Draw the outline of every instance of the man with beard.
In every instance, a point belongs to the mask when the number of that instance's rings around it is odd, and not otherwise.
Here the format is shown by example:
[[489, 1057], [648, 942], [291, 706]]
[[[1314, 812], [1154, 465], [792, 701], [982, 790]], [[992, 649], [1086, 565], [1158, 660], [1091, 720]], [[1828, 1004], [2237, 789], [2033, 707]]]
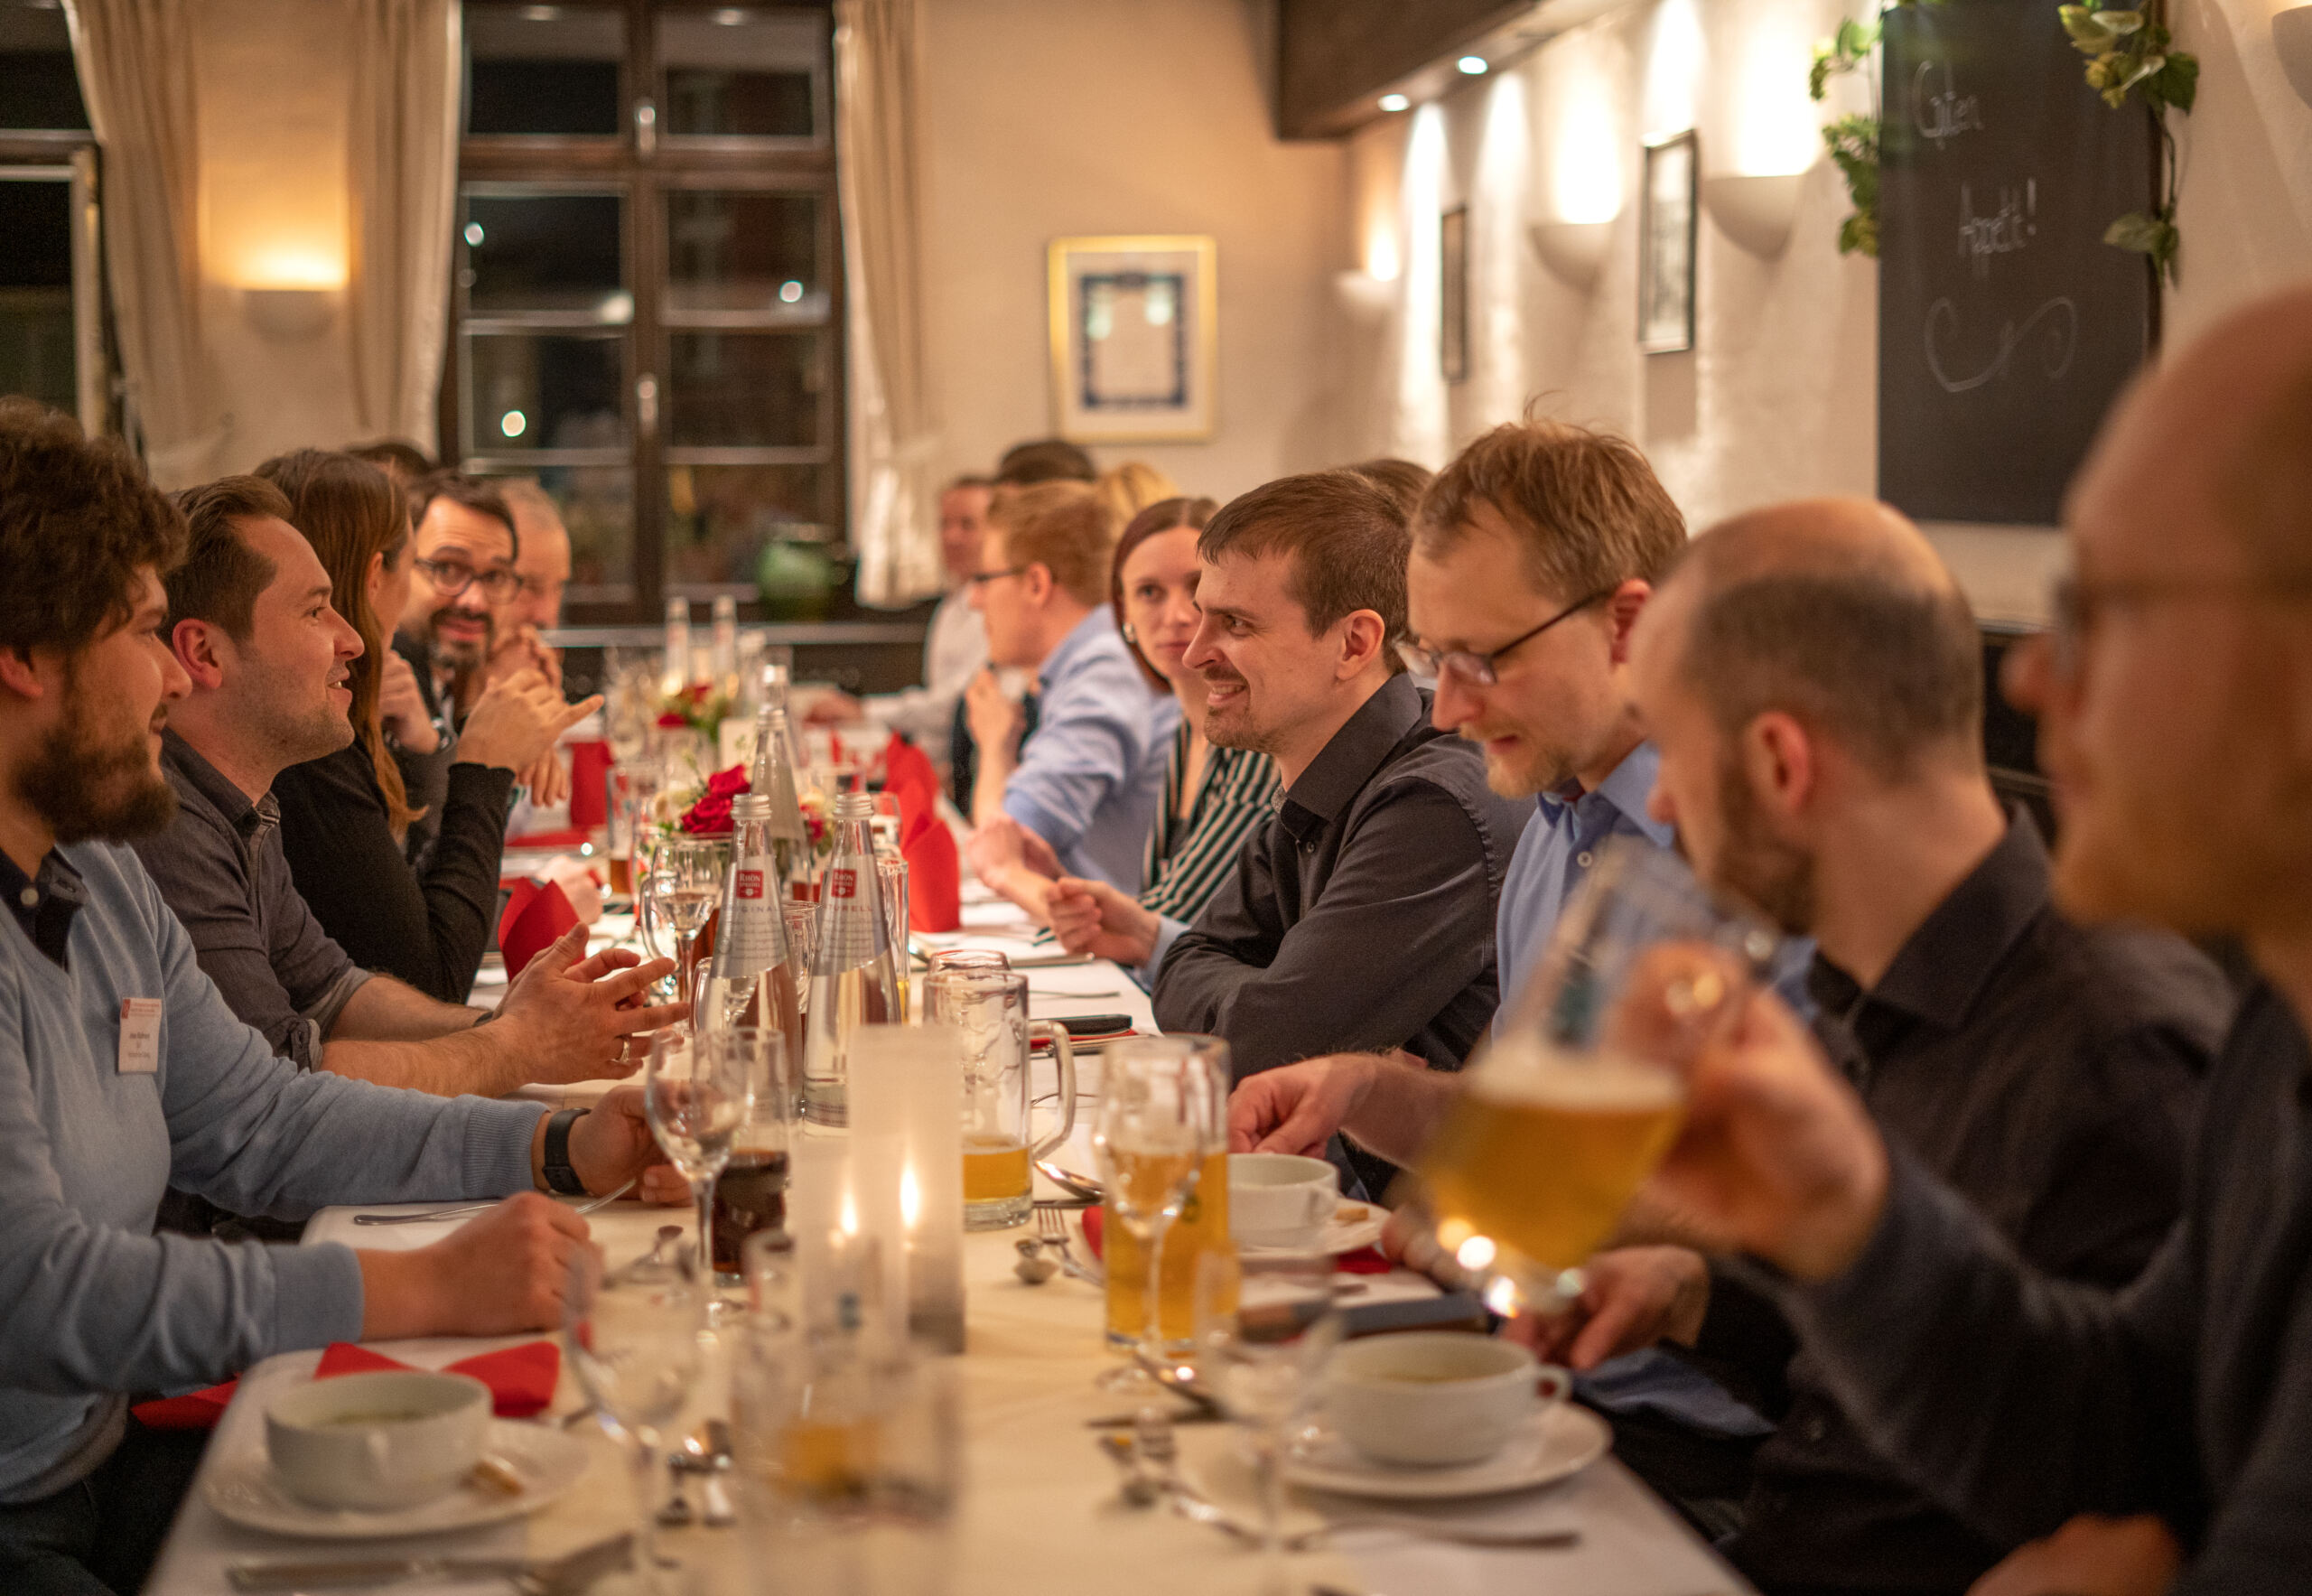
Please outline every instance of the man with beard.
[[[678, 1184], [653, 1152], [638, 1091], [620, 1087], [551, 1145], [544, 1106], [428, 1097], [293, 1068], [231, 1014], [195, 963], [190, 943], [123, 839], [166, 822], [173, 801], [157, 764], [163, 721], [190, 686], [166, 640], [163, 576], [185, 546], [183, 520], [116, 444], [85, 443], [70, 423], [23, 399], [0, 399], [0, 1588], [26, 1596], [126, 1596], [140, 1587], [198, 1461], [204, 1435], [148, 1430], [129, 1414], [127, 1393], [213, 1383], [279, 1352], [344, 1340], [510, 1333], [555, 1326], [586, 1225], [536, 1193], [558, 1161], [583, 1188], [606, 1192], [641, 1174], [654, 1195], [672, 1199]], [[326, 1204], [517, 1195], [432, 1246], [402, 1253], [237, 1245], [153, 1234], [153, 1213], [171, 1181], [238, 1209], [291, 1218]]]
[[1274, 816], [1250, 833], [1233, 874], [1172, 948], [1155, 984], [1154, 1013], [1164, 1030], [1213, 1032], [1230, 1041], [1239, 1080], [1310, 1056], [1346, 1049], [1404, 1050], [1430, 1069], [1457, 1069], [1496, 1008], [1494, 914], [1523, 815], [1487, 789], [1478, 750], [1430, 724], [1430, 697], [1407, 677], [1394, 645], [1404, 630], [1407, 528], [1396, 503], [1366, 478], [1340, 471], [1283, 478], [1238, 498], [1216, 514], [1198, 540], [1200, 622], [1185, 660], [1207, 683], [1206, 732], [1213, 744], [1266, 751], [1277, 761], [1284, 788]]
[[[593, 984], [571, 976], [577, 943], [549, 949], [513, 984], [493, 1024], [478, 1026], [482, 1012], [438, 1001], [390, 976], [363, 972], [322, 929], [294, 889], [282, 852], [271, 784], [284, 768], [333, 752], [351, 741], [346, 667], [361, 650], [360, 639], [331, 606], [328, 573], [288, 519], [289, 502], [262, 478], [225, 478], [182, 496], [191, 534], [189, 557], [168, 576], [171, 645], [191, 685], [163, 740], [163, 768], [178, 800], [174, 821], [135, 845], [228, 1005], [296, 1065], [437, 1093], [500, 1095], [529, 1081], [597, 1078], [629, 1069], [628, 1038], [678, 1016], [678, 1008], [618, 1007], [668, 966], [663, 962]], [[471, 728], [478, 740], [491, 734], [483, 709]], [[562, 711], [570, 719], [592, 710], [592, 702]]]

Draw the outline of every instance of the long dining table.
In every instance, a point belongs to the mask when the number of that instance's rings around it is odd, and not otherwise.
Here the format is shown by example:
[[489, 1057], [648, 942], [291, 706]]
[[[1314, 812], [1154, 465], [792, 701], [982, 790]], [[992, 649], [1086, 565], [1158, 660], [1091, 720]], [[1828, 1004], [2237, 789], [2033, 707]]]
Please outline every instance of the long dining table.
[[[965, 1237], [965, 1351], [953, 1362], [964, 1442], [961, 1491], [940, 1556], [943, 1596], [1029, 1596], [1038, 1592], [1251, 1594], [1264, 1590], [1261, 1554], [1235, 1539], [1162, 1508], [1126, 1507], [1091, 1422], [1117, 1416], [1132, 1405], [1093, 1383], [1118, 1359], [1105, 1339], [1103, 1293], [1065, 1274], [1031, 1285], [1013, 1273], [1021, 1230]], [[1575, 1544], [1546, 1549], [1458, 1545], [1400, 1528], [1341, 1530], [1291, 1559], [1291, 1590], [1320, 1596], [1729, 1596], [1750, 1589], [1644, 1485], [1608, 1454], [1563, 1482], [1510, 1495], [1459, 1502], [1364, 1504], [1295, 1493], [1291, 1528], [1372, 1506], [1435, 1519], [1443, 1529], [1573, 1530]], [[223, 1596], [236, 1563], [420, 1556], [551, 1558], [635, 1523], [630, 1454], [590, 1420], [565, 1430], [588, 1450], [583, 1472], [567, 1493], [525, 1517], [489, 1527], [391, 1541], [288, 1538], [238, 1526], [212, 1507], [205, 1490], [220, 1461], [263, 1446], [263, 1409], [276, 1395], [312, 1377], [317, 1351], [277, 1355], [247, 1372], [224, 1416], [147, 1589], [154, 1596]], [[1009, 949], [1025, 966], [1037, 1017], [1123, 1013], [1143, 1031], [1155, 1029], [1147, 997], [1125, 971], [1108, 962], [1042, 964], [1056, 954], [1000, 905], [980, 901], [965, 911], [973, 939]], [[683, 1563], [670, 1588], [705, 1596], [811, 1590], [782, 1576], [776, 1550], [746, 1523], [660, 1531], [664, 1550]], [[1183, 1470], [1249, 1518], [1255, 1509], [1230, 1426], [1183, 1424], [1178, 1432]], [[687, 1209], [622, 1201], [591, 1216], [592, 1237], [612, 1262], [647, 1252], [666, 1224], [695, 1234]], [[309, 1224], [303, 1243], [415, 1248], [442, 1237], [450, 1222], [355, 1227], [350, 1209], [326, 1209]], [[377, 1344], [375, 1351], [427, 1368], [538, 1338], [435, 1338]], [[720, 1336], [680, 1429], [729, 1411], [728, 1358]], [[1366, 1301], [1433, 1292], [1422, 1278], [1402, 1269], [1358, 1285]], [[553, 1405], [536, 1422], [555, 1425], [586, 1404], [565, 1358]], [[506, 1589], [504, 1582], [416, 1581], [392, 1587], [413, 1596]], [[610, 1082], [526, 1089], [546, 1101], [584, 1102]], [[636, 1589], [632, 1575], [612, 1574], [592, 1588], [606, 1596]], [[1097, 1093], [1096, 1053], [1084, 1060], [1085, 1093]], [[626, 922], [611, 916], [597, 929], [618, 934]], [[491, 998], [487, 972], [476, 1001]]]

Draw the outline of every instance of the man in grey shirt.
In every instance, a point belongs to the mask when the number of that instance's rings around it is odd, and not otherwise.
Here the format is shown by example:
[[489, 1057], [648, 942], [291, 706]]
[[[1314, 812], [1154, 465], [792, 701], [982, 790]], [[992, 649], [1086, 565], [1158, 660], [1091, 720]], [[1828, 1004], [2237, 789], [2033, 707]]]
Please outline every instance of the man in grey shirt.
[[[84, 443], [71, 424], [23, 399], [0, 399], [0, 1588], [15, 1596], [124, 1596], [138, 1588], [194, 1461], [135, 1423], [127, 1394], [212, 1383], [278, 1352], [343, 1339], [511, 1332], [555, 1326], [587, 1227], [534, 1190], [548, 1183], [605, 1192], [640, 1174], [652, 1196], [675, 1197], [671, 1171], [657, 1162], [636, 1090], [622, 1087], [573, 1123], [536, 1104], [433, 1097], [294, 1068], [228, 1011], [133, 853], [114, 844], [166, 823], [174, 802], [158, 768], [161, 725], [189, 684], [163, 638], [162, 575], [184, 548], [183, 521], [117, 444]], [[516, 1196], [439, 1243], [406, 1253], [357, 1253], [340, 1246], [282, 1248], [152, 1234], [153, 1212], [170, 1181], [239, 1210], [293, 1218], [326, 1203]], [[573, 970], [622, 997], [641, 975], [605, 955]]]
[[[440, 1002], [392, 977], [360, 970], [320, 926], [294, 889], [282, 850], [270, 785], [283, 768], [342, 749], [352, 738], [344, 679], [361, 642], [330, 604], [330, 577], [304, 539], [287, 521], [289, 503], [269, 481], [234, 476], [180, 496], [190, 530], [189, 557], [168, 575], [170, 641], [192, 686], [164, 735], [162, 769], [179, 802], [173, 822], [134, 845], [233, 1011], [297, 1065], [440, 1094], [502, 1095], [528, 1081], [563, 1082], [628, 1074], [634, 1062], [626, 1039], [679, 1017], [679, 1007], [619, 1007], [636, 983], [670, 969], [663, 961], [604, 983], [573, 978], [575, 943], [547, 950], [514, 984], [494, 1023], [478, 1027], [484, 1011]], [[598, 700], [569, 707], [575, 717]]]

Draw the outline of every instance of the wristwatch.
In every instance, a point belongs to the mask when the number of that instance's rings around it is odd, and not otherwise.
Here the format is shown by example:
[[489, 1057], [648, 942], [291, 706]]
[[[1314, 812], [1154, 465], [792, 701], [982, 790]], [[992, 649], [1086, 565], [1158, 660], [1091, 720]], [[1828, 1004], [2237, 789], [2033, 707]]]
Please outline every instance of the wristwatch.
[[588, 1110], [583, 1108], [565, 1108], [555, 1112], [548, 1120], [544, 1146], [543, 1172], [548, 1189], [558, 1195], [584, 1196], [588, 1190], [569, 1161], [569, 1139], [572, 1127]]

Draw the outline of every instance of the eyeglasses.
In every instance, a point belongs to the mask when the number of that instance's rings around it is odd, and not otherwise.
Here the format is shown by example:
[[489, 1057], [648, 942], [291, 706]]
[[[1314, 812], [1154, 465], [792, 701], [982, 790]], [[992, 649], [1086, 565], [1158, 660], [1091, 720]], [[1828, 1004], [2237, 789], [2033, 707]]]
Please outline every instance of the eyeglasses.
[[478, 573], [465, 563], [415, 558], [412, 564], [443, 597], [455, 598], [478, 582], [488, 599], [501, 602], [511, 598], [523, 588], [522, 579], [510, 568], [501, 567]]
[[1025, 565], [988, 572], [975, 572], [964, 578], [965, 583], [976, 587], [1003, 578], [1022, 575], [1029, 567]]
[[2049, 602], [2052, 663], [2056, 675], [2067, 680], [2076, 677], [2086, 646], [2104, 613], [2115, 609], [2195, 598], [2300, 599], [2312, 596], [2312, 573], [2278, 573], [2250, 575], [2208, 575], [2091, 581], [2074, 574], [2061, 574], [2051, 583]]
[[1524, 633], [1487, 653], [1466, 650], [1436, 651], [1407, 639], [1396, 645], [1401, 659], [1416, 674], [1439, 677], [1449, 672], [1472, 686], [1491, 686], [1497, 683], [1496, 665], [1503, 657], [1580, 611], [1612, 595], [1620, 584], [1602, 589], [1571, 604]]

